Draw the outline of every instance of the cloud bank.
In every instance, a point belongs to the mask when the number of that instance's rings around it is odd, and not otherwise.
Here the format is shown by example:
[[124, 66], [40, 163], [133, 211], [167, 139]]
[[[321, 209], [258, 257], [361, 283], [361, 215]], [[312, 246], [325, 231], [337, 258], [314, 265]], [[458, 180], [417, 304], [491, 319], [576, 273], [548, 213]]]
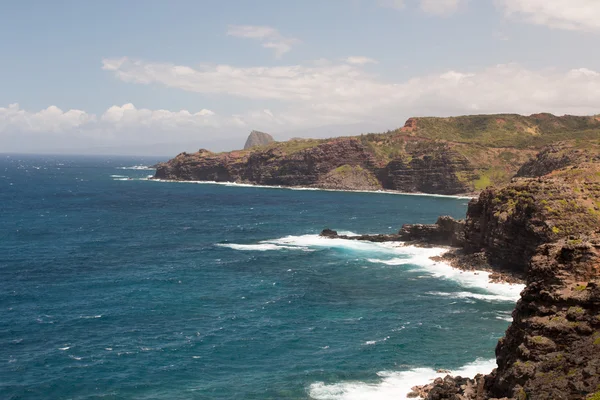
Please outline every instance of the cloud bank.
[[600, 32], [600, 1], [596, 0], [497, 0], [497, 5], [504, 11], [507, 16], [517, 18], [529, 23], [546, 26], [551, 28], [595, 32]]
[[242, 114], [224, 115], [208, 109], [193, 111], [136, 108], [133, 104], [113, 105], [98, 115], [79, 110], [62, 110], [54, 105], [39, 111], [22, 110], [17, 103], [0, 108], [0, 146], [10, 137], [15, 141], [15, 134], [35, 134], [39, 137], [88, 137], [99, 143], [129, 142], [134, 143], [163, 140], [190, 139], [200, 144], [208, 140], [242, 137], [254, 128], [276, 133], [338, 125], [383, 123], [391, 129], [402, 125], [407, 117], [427, 115], [443, 116], [467, 114], [509, 112], [528, 114], [545, 111], [560, 114], [594, 115], [600, 113], [600, 72], [584, 68], [531, 70], [516, 64], [504, 64], [471, 71], [446, 71], [442, 73], [415, 77], [401, 82], [387, 81], [365, 70], [366, 58], [354, 57], [342, 63], [328, 62], [313, 66], [294, 65], [274, 67], [246, 68], [224, 65], [185, 66], [124, 58], [104, 60], [104, 69], [123, 81], [146, 85], [159, 85], [197, 93], [226, 95], [251, 100], [254, 104], [263, 100], [278, 100], [278, 107], [251, 110]]

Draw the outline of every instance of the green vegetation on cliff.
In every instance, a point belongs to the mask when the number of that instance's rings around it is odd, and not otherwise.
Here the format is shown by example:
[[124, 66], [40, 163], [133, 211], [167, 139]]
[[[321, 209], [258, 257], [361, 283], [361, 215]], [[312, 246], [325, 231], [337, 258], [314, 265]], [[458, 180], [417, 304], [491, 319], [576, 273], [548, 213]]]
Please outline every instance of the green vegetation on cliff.
[[[506, 184], [518, 173], [522, 176], [539, 176], [580, 159], [579, 150], [591, 154], [600, 152], [600, 117], [554, 116], [548, 113], [525, 116], [509, 114], [438, 118], [410, 118], [403, 128], [379, 134], [371, 133], [358, 136], [329, 139], [299, 139], [282, 142], [274, 142], [246, 150], [223, 153], [212, 153], [205, 151], [193, 154], [183, 154], [163, 166], [156, 176], [164, 179], [232, 181], [293, 186], [302, 185], [322, 187], [326, 177], [341, 189], [348, 183], [348, 189], [371, 189], [375, 187], [406, 192], [420, 192], [444, 194], [459, 194], [480, 191], [489, 186]], [[362, 168], [369, 173], [355, 173], [352, 180], [335, 177], [336, 169], [345, 165]], [[559, 143], [560, 151], [552, 149], [534, 161], [528, 162], [546, 145]]]
[[600, 116], [583, 117], [579, 116], [555, 116], [551, 114], [544, 113], [525, 116], [514, 114], [480, 115], [443, 118], [427, 117], [410, 119], [410, 126], [398, 130], [403, 131], [410, 129], [415, 136], [465, 143], [476, 143], [491, 147], [511, 147], [523, 149], [529, 147], [541, 147], [559, 141], [577, 139], [589, 140], [598, 138], [600, 127]]

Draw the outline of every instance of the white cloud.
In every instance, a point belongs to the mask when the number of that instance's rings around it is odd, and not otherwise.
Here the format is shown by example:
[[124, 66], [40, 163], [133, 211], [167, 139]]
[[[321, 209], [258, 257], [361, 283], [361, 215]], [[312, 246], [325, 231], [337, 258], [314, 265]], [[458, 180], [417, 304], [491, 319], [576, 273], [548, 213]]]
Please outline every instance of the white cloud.
[[[251, 99], [254, 105], [241, 114], [225, 115], [205, 109], [193, 112], [186, 110], [152, 110], [128, 104], [111, 106], [98, 115], [79, 110], [64, 111], [52, 106], [38, 112], [21, 109], [16, 103], [0, 110], [0, 147], [7, 149], [7, 141], [23, 143], [18, 135], [28, 135], [28, 140], [70, 143], [84, 137], [96, 144], [109, 145], [187, 141], [201, 146], [208, 141], [220, 140], [224, 143], [242, 142], [245, 135], [254, 128], [276, 134], [287, 131], [316, 129], [324, 126], [357, 124], [392, 128], [401, 126], [408, 117], [425, 115], [444, 116], [468, 114], [510, 112], [525, 114], [540, 112], [587, 115], [600, 114], [600, 72], [588, 68], [531, 70], [516, 64], [506, 64], [470, 71], [446, 71], [436, 74], [417, 76], [405, 81], [393, 82], [365, 72], [360, 65], [333, 62], [319, 66], [296, 65], [281, 67], [241, 68], [225, 65], [207, 66], [197, 69], [185, 66], [120, 59], [105, 60], [104, 68], [123, 80], [144, 84], [158, 84], [200, 93], [213, 93]], [[269, 106], [261, 105], [261, 100], [269, 100]]]
[[80, 110], [71, 110], [64, 112], [59, 108], [55, 106], [51, 106], [38, 112], [33, 113], [22, 110], [16, 102], [5, 107], [0, 107], [0, 132], [5, 131], [10, 128], [35, 132], [55, 132], [77, 128], [95, 121], [95, 116]]
[[[226, 65], [202, 66], [183, 75], [176, 73], [181, 67], [170, 64], [128, 60], [122, 61], [104, 60], [104, 67], [124, 81], [145, 84], [152, 83], [199, 93], [221, 94], [257, 100], [277, 100], [294, 111], [296, 116], [303, 112], [314, 122], [326, 117], [328, 120], [363, 119], [375, 115], [395, 115], [400, 111], [405, 115], [429, 113], [434, 115], [476, 112], [536, 112], [540, 111], [582, 113], [597, 113], [600, 102], [600, 75], [590, 69], [575, 69], [571, 71], [539, 70], [530, 70], [515, 64], [499, 65], [476, 71], [448, 71], [439, 74], [417, 77], [404, 82], [390, 82], [368, 73], [360, 65], [328, 63], [307, 66], [299, 65], [268, 67], [243, 68]], [[293, 122], [294, 117], [288, 116], [284, 121]], [[282, 117], [282, 113], [271, 110], [277, 116]]]
[[348, 57], [345, 61], [350, 64], [358, 65], [362, 65], [372, 63], [377, 63], [377, 61], [371, 58], [360, 56], [350, 56], [352, 57]]
[[231, 36], [259, 40], [262, 44], [263, 47], [274, 50], [276, 57], [280, 57], [291, 50], [294, 45], [301, 42], [297, 39], [283, 36], [279, 31], [274, 28], [266, 26], [236, 25], [230, 25], [227, 34]]
[[496, 0], [498, 6], [502, 8], [507, 16], [516, 17], [525, 20], [526, 22], [558, 29], [588, 31], [600, 31], [600, 1], [596, 0]]

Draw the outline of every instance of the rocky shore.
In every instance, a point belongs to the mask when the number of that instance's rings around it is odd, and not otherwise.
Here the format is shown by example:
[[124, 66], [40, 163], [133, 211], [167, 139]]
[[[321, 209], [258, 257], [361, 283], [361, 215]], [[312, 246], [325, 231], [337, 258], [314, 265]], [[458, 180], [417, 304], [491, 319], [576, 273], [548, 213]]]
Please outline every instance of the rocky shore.
[[408, 245], [420, 247], [446, 247], [447, 251], [441, 256], [432, 257], [432, 260], [446, 263], [457, 269], [465, 271], [481, 271], [490, 272], [490, 282], [520, 284], [526, 282], [524, 273], [517, 271], [501, 271], [491, 266], [487, 260], [485, 252], [479, 252], [469, 253], [464, 250], [465, 242], [465, 220], [456, 220], [449, 216], [440, 216], [435, 224], [404, 224], [397, 234], [356, 235], [340, 235], [334, 230], [326, 229], [321, 232], [320, 236], [333, 239], [339, 239], [376, 242], [397, 242], [403, 245]]
[[600, 399], [600, 165], [596, 154], [576, 152], [576, 159], [559, 151], [546, 151], [539, 155], [541, 166], [531, 162], [523, 173], [535, 175], [516, 178], [504, 187], [487, 189], [469, 203], [466, 219], [458, 222], [444, 216], [433, 225], [404, 225], [398, 234], [351, 237], [338, 236], [334, 231], [322, 232], [326, 237], [376, 241], [399, 240], [414, 244], [454, 246], [454, 250], [443, 256], [442, 260], [463, 269], [489, 269], [498, 280], [525, 281], [526, 285], [513, 313], [513, 321], [496, 348], [497, 368], [490, 374], [470, 378], [449, 376], [421, 386], [415, 386], [409, 397], [439, 400], [513, 399], [517, 400]]

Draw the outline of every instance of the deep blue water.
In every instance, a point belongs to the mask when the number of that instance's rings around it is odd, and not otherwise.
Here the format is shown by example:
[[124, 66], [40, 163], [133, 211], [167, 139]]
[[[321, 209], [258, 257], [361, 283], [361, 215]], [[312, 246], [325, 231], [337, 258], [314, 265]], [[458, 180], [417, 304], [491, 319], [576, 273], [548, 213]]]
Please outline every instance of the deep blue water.
[[373, 244], [319, 239], [315, 235], [326, 227], [359, 233], [394, 232], [404, 223], [433, 222], [441, 214], [463, 217], [467, 199], [240, 187], [141, 180], [153, 171], [117, 168], [152, 163], [158, 160], [122, 158], [0, 155], [0, 399], [227, 399], [388, 398], [381, 381], [395, 376], [395, 384], [406, 383], [406, 376], [396, 373], [421, 368], [455, 368], [494, 357], [494, 347], [509, 323], [505, 319], [515, 305], [500, 290], [487, 290], [460, 275], [437, 271], [426, 250], [393, 248]]

